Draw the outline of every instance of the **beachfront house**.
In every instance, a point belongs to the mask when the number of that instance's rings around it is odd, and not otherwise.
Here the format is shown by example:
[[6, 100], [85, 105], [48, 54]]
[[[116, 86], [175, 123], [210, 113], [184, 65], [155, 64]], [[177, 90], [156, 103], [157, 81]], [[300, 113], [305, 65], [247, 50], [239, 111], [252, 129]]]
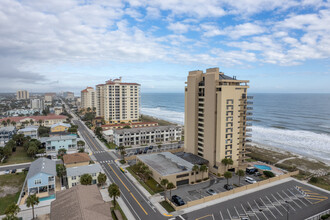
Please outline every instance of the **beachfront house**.
[[54, 192], [55, 187], [56, 167], [56, 162], [46, 158], [40, 158], [31, 163], [28, 174], [27, 175], [27, 186], [28, 194], [31, 194], [47, 192]]
[[32, 138], [33, 139], [38, 139], [38, 130], [39, 126], [28, 126], [19, 130], [18, 131], [17, 133], [19, 134], [23, 134], [25, 137], [29, 137], [28, 136]]
[[74, 135], [64, 135], [66, 136], [61, 136], [45, 137], [41, 138], [40, 141], [45, 147], [46, 149], [46, 154], [49, 155], [56, 155], [60, 149], [66, 149], [67, 153], [75, 153], [77, 150], [77, 137]]

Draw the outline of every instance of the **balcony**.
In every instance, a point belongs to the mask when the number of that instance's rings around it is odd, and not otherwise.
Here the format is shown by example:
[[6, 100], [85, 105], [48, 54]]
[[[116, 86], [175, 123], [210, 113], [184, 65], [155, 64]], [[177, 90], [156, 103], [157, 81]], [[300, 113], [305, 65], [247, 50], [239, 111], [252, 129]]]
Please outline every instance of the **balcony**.
[[253, 118], [251, 117], [246, 117], [246, 121], [253, 121]]
[[246, 139], [245, 142], [252, 142], [252, 140], [250, 139]]
[[252, 126], [252, 123], [246, 123], [246, 126]]
[[255, 97], [253, 96], [247, 96], [247, 99], [253, 99]]
[[248, 104], [246, 105], [253, 105], [253, 103], [254, 102], [250, 101], [245, 102]]
[[247, 107], [246, 110], [253, 110], [253, 107]]
[[253, 113], [251, 112], [247, 112], [246, 115], [253, 115]]
[[248, 128], [247, 127], [246, 132], [252, 132], [252, 128]]

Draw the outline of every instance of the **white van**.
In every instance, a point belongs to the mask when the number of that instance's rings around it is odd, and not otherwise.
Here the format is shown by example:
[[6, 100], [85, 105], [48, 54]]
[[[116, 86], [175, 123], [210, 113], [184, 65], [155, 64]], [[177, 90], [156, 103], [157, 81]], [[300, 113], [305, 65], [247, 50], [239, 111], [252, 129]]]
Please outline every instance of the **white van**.
[[257, 182], [257, 181], [250, 177], [246, 177], [245, 180], [247, 182], [252, 184]]

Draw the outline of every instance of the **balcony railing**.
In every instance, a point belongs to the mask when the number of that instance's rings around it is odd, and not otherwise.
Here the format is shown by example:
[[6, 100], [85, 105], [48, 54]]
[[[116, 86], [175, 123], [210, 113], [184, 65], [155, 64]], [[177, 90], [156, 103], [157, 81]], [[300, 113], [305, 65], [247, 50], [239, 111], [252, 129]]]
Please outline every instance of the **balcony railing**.
[[252, 129], [251, 128], [247, 128], [246, 131], [247, 132], [252, 132]]
[[253, 113], [251, 112], [247, 112], [246, 115], [253, 115]]
[[246, 117], [246, 120], [249, 121], [253, 121], [253, 118], [251, 117]]
[[253, 99], [255, 97], [253, 96], [247, 96], [247, 99]]
[[253, 107], [247, 107], [246, 110], [253, 110]]
[[246, 123], [246, 126], [252, 126], [252, 123]]
[[250, 139], [246, 139], [245, 142], [252, 142], [252, 140]]
[[247, 101], [247, 103], [246, 101], [247, 105], [252, 105], [254, 103], [251, 101]]

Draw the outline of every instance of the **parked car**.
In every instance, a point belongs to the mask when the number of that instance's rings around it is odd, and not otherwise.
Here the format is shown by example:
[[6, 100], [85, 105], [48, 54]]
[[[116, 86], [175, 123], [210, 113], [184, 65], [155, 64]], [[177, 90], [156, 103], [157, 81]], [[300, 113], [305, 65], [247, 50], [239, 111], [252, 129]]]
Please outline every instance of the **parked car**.
[[149, 147], [145, 147], [144, 151], [143, 152], [145, 155], [149, 149]]
[[23, 172], [28, 172], [29, 171], [29, 167], [27, 167], [23, 169]]
[[254, 175], [255, 176], [257, 177], [263, 175], [259, 172], [255, 172]]
[[137, 155], [139, 153], [139, 149], [137, 149], [134, 153], [134, 155]]
[[246, 169], [246, 173], [249, 174], [255, 174], [253, 173], [258, 172], [258, 169], [254, 167], [247, 167]]
[[246, 177], [245, 180], [247, 182], [252, 184], [257, 182], [257, 181], [250, 177]]
[[5, 173], [5, 174], [9, 174], [10, 172], [10, 170], [6, 170]]
[[52, 157], [53, 156], [49, 155], [45, 158], [52, 159]]
[[138, 153], [141, 154], [143, 153], [142, 149], [139, 149]]
[[225, 184], [224, 187], [226, 190], [232, 190], [234, 188], [229, 184]]
[[217, 194], [213, 189], [209, 189], [205, 191], [207, 192], [207, 193], [211, 195], [216, 195]]
[[181, 206], [185, 204], [185, 203], [180, 196], [174, 195], [172, 196], [172, 200], [177, 206]]
[[154, 146], [151, 145], [150, 147], [149, 145], [149, 149], [152, 150]]
[[16, 171], [18, 170], [14, 169], [10, 172], [12, 173], [16, 173]]

